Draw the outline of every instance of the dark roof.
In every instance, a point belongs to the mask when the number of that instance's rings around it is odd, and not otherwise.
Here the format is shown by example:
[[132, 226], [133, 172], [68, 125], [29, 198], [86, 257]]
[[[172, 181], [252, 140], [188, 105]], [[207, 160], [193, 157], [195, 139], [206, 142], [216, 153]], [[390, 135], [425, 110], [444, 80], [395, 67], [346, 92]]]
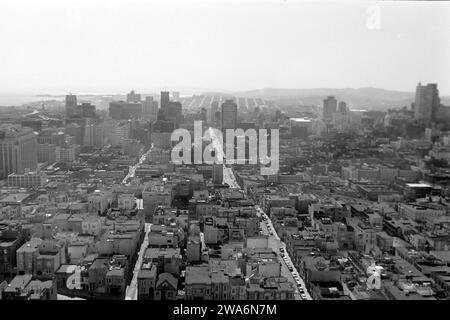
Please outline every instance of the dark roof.
[[160, 287], [164, 288], [164, 284], [165, 282], [169, 284], [172, 288], [172, 289], [176, 290], [178, 281], [172, 274], [168, 273], [163, 273], [159, 275], [158, 280], [156, 286], [157, 289], [161, 288]]

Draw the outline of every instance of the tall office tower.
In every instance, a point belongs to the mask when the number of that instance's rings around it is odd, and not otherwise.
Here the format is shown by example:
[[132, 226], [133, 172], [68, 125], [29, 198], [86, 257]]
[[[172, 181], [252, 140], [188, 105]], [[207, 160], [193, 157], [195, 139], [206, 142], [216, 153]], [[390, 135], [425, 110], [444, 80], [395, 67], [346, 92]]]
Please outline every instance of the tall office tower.
[[32, 171], [37, 169], [37, 139], [33, 130], [28, 128], [20, 128], [10, 127], [6, 128], [0, 129], [0, 178], [5, 178], [12, 173], [16, 173], [23, 174], [27, 168]]
[[223, 165], [221, 164], [213, 164], [213, 174], [212, 172], [213, 183], [218, 184], [222, 184], [223, 182]]
[[79, 124], [75, 123], [71, 123], [65, 127], [65, 134], [70, 136], [74, 137], [74, 140], [75, 144], [81, 145], [83, 144], [84, 136], [84, 126], [80, 126]]
[[77, 113], [77, 96], [75, 95], [70, 94], [65, 96], [65, 111], [66, 117], [70, 117], [68, 118], [75, 116]]
[[338, 113], [345, 114], [346, 114], [348, 110], [347, 107], [346, 102], [342, 101], [341, 100], [338, 104]]
[[103, 123], [100, 123], [99, 120], [95, 119], [88, 119], [84, 128], [83, 144], [84, 146], [88, 146], [103, 147], [104, 143]]
[[85, 126], [84, 129], [83, 142], [83, 146], [94, 146], [94, 126], [95, 126], [93, 122], [88, 121]]
[[221, 110], [220, 112], [219, 110], [215, 112], [214, 119], [214, 125], [217, 129], [218, 128], [221, 126]]
[[176, 91], [172, 92], [172, 100], [174, 101], [178, 101], [180, 98], [180, 93]]
[[78, 107], [80, 114], [81, 112], [81, 116], [87, 118], [95, 118], [96, 116], [96, 107], [90, 103], [83, 103]]
[[38, 144], [38, 162], [46, 162], [49, 164], [56, 162], [56, 145], [46, 143], [44, 144]]
[[334, 112], [335, 114], [337, 110], [337, 100], [333, 97], [335, 96], [329, 96], [324, 100], [323, 101], [323, 119], [326, 120], [332, 120], [333, 116]]
[[108, 143], [109, 143], [113, 146], [122, 146], [125, 140], [129, 139], [130, 135], [131, 127], [131, 123], [128, 121], [121, 121], [111, 120], [113, 121], [108, 121], [104, 123], [103, 127], [104, 131], [104, 136]]
[[37, 136], [37, 143], [40, 144], [44, 144], [46, 143], [55, 145], [63, 147], [65, 144], [65, 133], [61, 130], [57, 128], [44, 128]]
[[182, 105], [180, 102], [176, 102], [170, 101], [166, 107], [166, 117], [167, 121], [171, 121], [175, 123], [175, 128], [179, 128], [179, 126], [182, 122]]
[[222, 108], [221, 117], [221, 128], [222, 130], [227, 129], [236, 129], [237, 125], [237, 105], [233, 100], [229, 99], [227, 99], [223, 104], [222, 102], [221, 110]]
[[211, 103], [210, 110], [210, 115], [208, 120], [212, 123], [214, 123], [215, 119], [215, 115], [216, 113], [219, 109], [219, 103], [218, 101], [214, 101]]
[[113, 101], [109, 103], [109, 114], [113, 120], [120, 120], [137, 119], [142, 116], [142, 112], [143, 106], [141, 102], [131, 102], [117, 101]]
[[143, 104], [143, 114], [149, 115], [153, 115], [156, 117], [158, 110], [158, 102], [154, 100], [153, 96], [147, 96], [144, 101]]
[[166, 91], [162, 91], [161, 93], [160, 104], [160, 108], [164, 110], [166, 109], [170, 101], [170, 93]]
[[141, 94], [137, 94], [133, 89], [131, 92], [127, 94], [127, 96], [126, 101], [129, 102], [141, 102]]
[[414, 118], [421, 121], [425, 122], [429, 122], [435, 120], [436, 114], [438, 110], [440, 104], [439, 91], [436, 84], [427, 84], [426, 86], [422, 86], [420, 81], [416, 88], [416, 93], [414, 107]]
[[201, 108], [201, 120], [206, 123], [207, 121], [207, 109], [205, 108]]

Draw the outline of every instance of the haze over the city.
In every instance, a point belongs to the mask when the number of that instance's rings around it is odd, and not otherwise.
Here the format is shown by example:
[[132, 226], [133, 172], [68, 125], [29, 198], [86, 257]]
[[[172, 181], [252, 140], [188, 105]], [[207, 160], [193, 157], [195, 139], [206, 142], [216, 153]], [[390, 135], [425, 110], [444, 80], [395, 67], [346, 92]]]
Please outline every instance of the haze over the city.
[[205, 90], [237, 91], [267, 88], [342, 88], [376, 87], [412, 92], [419, 81], [437, 83], [442, 95], [450, 95], [450, 44], [448, 40], [450, 4], [446, 2], [431, 3], [417, 2], [344, 2], [323, 4], [306, 1], [189, 1], [46, 1], [7, 0], [0, 3], [0, 38], [2, 42], [0, 53], [0, 93], [126, 92], [130, 87], [145, 93], [166, 88], [177, 89], [185, 93]]

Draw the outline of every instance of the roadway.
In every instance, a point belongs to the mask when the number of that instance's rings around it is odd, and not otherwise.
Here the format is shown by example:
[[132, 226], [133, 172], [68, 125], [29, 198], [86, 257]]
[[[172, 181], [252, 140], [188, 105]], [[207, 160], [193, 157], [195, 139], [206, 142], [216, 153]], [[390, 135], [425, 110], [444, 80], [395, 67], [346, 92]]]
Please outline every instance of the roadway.
[[148, 233], [150, 232], [151, 228], [151, 224], [149, 223], [145, 223], [145, 236], [140, 248], [137, 261], [136, 262], [135, 267], [133, 271], [133, 277], [130, 283], [127, 287], [126, 289], [125, 300], [137, 300], [137, 295], [138, 291], [137, 284], [137, 279], [143, 260], [145, 253], [145, 251], [148, 246]]
[[[294, 296], [296, 300], [312, 300], [312, 299], [306, 288], [304, 281], [300, 276], [297, 271], [286, 249], [285, 243], [281, 240], [277, 234], [275, 229], [270, 219], [266, 213], [260, 208], [257, 204], [255, 207], [256, 208], [258, 217], [265, 217], [266, 221], [262, 220], [260, 224], [263, 234], [269, 236], [269, 247], [276, 252], [279, 259], [281, 263], [281, 275], [287, 278], [293, 285], [295, 289], [295, 293]], [[284, 257], [281, 257], [280, 247], [284, 249]], [[292, 267], [292, 271], [290, 271], [288, 265]], [[302, 293], [298, 290], [301, 289]]]
[[[148, 233], [150, 232], [151, 224], [149, 223], [145, 223], [145, 235], [138, 254], [138, 258], [136, 262], [135, 267], [133, 271], [133, 277], [131, 282], [126, 289], [125, 300], [137, 300], [137, 277], [140, 270], [145, 252], [145, 250], [148, 246]], [[146, 160], [146, 158], [153, 148], [153, 143], [148, 151], [141, 156], [139, 160], [134, 166], [130, 166], [129, 172], [122, 182], [125, 186], [127, 184], [129, 179], [133, 178], [135, 175], [136, 168]], [[136, 202], [140, 210], [142, 206], [142, 200], [138, 199]]]
[[240, 189], [240, 187], [236, 180], [233, 172], [231, 166], [229, 167], [226, 166], [226, 159], [223, 147], [223, 141], [221, 141], [215, 136], [215, 132], [212, 127], [209, 127], [207, 131], [208, 131], [211, 136], [211, 142], [215, 149], [217, 153], [217, 157], [216, 157], [218, 160], [223, 162], [223, 183], [224, 183], [228, 184], [230, 188], [236, 188]]
[[148, 151], [143, 154], [140, 158], [138, 162], [134, 165], [129, 167], [129, 171], [126, 177], [123, 179], [122, 184], [126, 185], [130, 179], [134, 177], [135, 175], [136, 168], [143, 163], [146, 159], [146, 158], [152, 150], [153, 148], [153, 144], [152, 144]]
[[[281, 263], [281, 275], [287, 279], [292, 283], [295, 289], [294, 298], [297, 300], [313, 300], [307, 291], [303, 280], [299, 275], [286, 250], [285, 251], [286, 246], [280, 239], [276, 232], [270, 219], [258, 205], [255, 206], [258, 217], [262, 215], [265, 216], [266, 220], [260, 223], [263, 234], [269, 236], [268, 244], [270, 248], [276, 252], [277, 256]], [[227, 183], [232, 188], [240, 188], [240, 187], [236, 180], [231, 167], [229, 168], [223, 163], [223, 183]], [[217, 140], [213, 139], [217, 143], [216, 148], [223, 154], [223, 150]], [[284, 248], [284, 256], [286, 260], [283, 259], [280, 254], [280, 248]], [[292, 272], [289, 270], [288, 263], [292, 268]], [[298, 290], [301, 289], [302, 293]]]

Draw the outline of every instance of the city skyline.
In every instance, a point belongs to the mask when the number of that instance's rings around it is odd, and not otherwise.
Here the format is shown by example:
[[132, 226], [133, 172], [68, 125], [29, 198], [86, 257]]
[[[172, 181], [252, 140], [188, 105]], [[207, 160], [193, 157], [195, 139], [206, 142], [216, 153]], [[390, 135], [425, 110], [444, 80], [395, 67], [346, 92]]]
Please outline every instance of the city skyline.
[[258, 4], [246, 1], [228, 3], [195, 1], [185, 4], [181, 2], [106, 1], [42, 1], [37, 4], [30, 1], [2, 1], [0, 13], [0, 35], [4, 42], [4, 49], [0, 54], [0, 66], [3, 71], [0, 80], [1, 93], [121, 92], [131, 87], [140, 92], [164, 88], [201, 90], [240, 91], [267, 88], [352, 88], [376, 87], [407, 92], [420, 81], [424, 83], [439, 83], [441, 95], [450, 95], [450, 82], [446, 76], [450, 70], [448, 59], [450, 48], [446, 32], [450, 27], [448, 17], [450, 4], [442, 2], [369, 2], [341, 1], [324, 6], [322, 0], [317, 4], [307, 1], [264, 1]]

